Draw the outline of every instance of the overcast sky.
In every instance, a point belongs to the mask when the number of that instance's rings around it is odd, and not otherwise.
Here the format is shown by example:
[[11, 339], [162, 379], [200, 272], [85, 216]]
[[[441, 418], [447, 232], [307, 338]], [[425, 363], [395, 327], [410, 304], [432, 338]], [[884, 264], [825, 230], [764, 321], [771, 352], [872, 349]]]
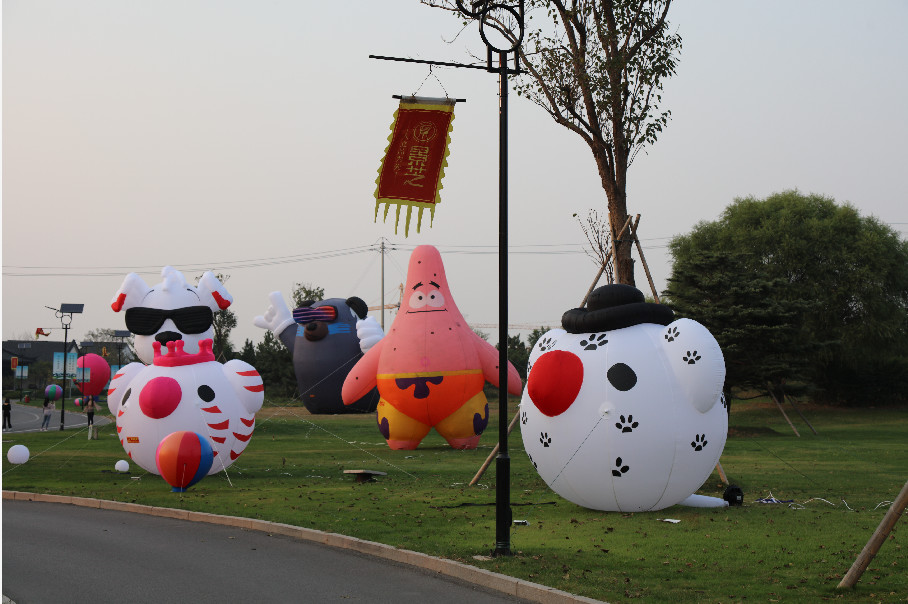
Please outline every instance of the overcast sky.
[[[160, 267], [172, 264], [193, 281], [206, 269], [226, 274], [239, 324], [231, 336], [235, 347], [264, 336], [251, 322], [267, 308], [269, 291], [282, 290], [288, 300], [295, 281], [324, 287], [329, 297], [359, 296], [373, 306], [381, 300], [381, 262], [375, 245], [383, 238], [397, 247], [385, 262], [386, 302], [395, 302], [413, 245], [431, 244], [440, 248], [456, 303], [472, 326], [498, 322], [498, 77], [479, 71], [435, 68], [368, 59], [369, 54], [464, 62], [485, 51], [474, 26], [461, 33], [458, 19], [410, 0], [336, 0], [331, 2], [188, 0], [4, 0], [2, 4], [2, 336], [6, 340], [51, 327], [53, 340], [63, 340], [59, 320], [44, 306], [83, 302], [86, 312], [73, 320], [70, 337], [79, 341], [90, 328], [126, 328], [108, 304], [128, 272], [137, 271], [150, 285], [160, 282]], [[637, 157], [629, 172], [628, 210], [641, 215], [640, 234], [658, 291], [664, 290], [671, 267], [666, 242], [701, 221], [714, 220], [735, 197], [765, 196], [790, 188], [827, 195], [908, 233], [905, 185], [908, 91], [908, 3], [901, 1], [697, 1], [673, 5], [668, 18], [684, 39], [678, 72], [665, 86], [664, 103], [673, 117], [655, 145]], [[579, 304], [597, 269], [581, 250], [585, 241], [573, 213], [605, 212], [605, 200], [589, 150], [577, 136], [557, 126], [541, 109], [512, 94], [510, 106], [510, 324], [557, 326], [563, 312]], [[404, 238], [391, 223], [373, 222], [374, 182], [397, 102], [390, 95], [419, 93], [468, 99], [456, 107], [449, 162], [434, 226]], [[637, 287], [649, 290], [639, 261]]]

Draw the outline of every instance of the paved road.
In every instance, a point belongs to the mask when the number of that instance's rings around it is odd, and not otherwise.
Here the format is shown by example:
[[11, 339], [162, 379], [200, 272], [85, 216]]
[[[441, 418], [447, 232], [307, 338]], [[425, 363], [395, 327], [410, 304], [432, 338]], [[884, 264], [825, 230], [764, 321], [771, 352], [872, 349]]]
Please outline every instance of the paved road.
[[[39, 430], [43, 419], [43, 408], [13, 403], [11, 411], [11, 421], [12, 429], [4, 432], [13, 433], [34, 432]], [[84, 429], [87, 425], [87, 418], [85, 414], [76, 410], [72, 400], [68, 399], [65, 406], [64, 419], [65, 429]], [[60, 404], [58, 400], [57, 409], [53, 412], [49, 430], [59, 430], [60, 422]], [[94, 418], [96, 426], [101, 426], [111, 422], [111, 419], [96, 413]]]
[[50, 602], [84, 603], [129, 602], [133, 604], [171, 602], [393, 602], [397, 604], [460, 604], [511, 603], [523, 601], [403, 565], [297, 539], [224, 526], [54, 503], [2, 500], [2, 593], [18, 604]]

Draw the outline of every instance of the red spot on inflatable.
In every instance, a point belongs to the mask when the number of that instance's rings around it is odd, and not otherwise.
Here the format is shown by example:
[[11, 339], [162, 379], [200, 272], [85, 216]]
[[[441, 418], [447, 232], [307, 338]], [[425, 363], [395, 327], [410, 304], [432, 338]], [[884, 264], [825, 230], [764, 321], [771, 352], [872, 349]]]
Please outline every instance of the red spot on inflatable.
[[214, 406], [205, 408], [202, 408], [202, 412], [203, 411], [211, 413], [221, 413], [221, 411], [218, 406]]
[[247, 442], [251, 437], [252, 433], [245, 435], [234, 432], [233, 435], [234, 437], [243, 442]]
[[235, 460], [242, 454], [240, 453], [236, 453], [232, 450], [231, 449], [230, 456], [231, 460]]
[[264, 388], [263, 384], [260, 384], [256, 386], [247, 386], [245, 387], [248, 391], [253, 392], [260, 392], [264, 390]]
[[583, 382], [583, 363], [575, 354], [564, 351], [551, 351], [542, 355], [533, 365], [528, 378], [527, 386], [529, 397], [536, 407], [546, 416], [553, 417], [560, 415], [570, 407], [579, 392]]
[[258, 377], [259, 373], [255, 370], [251, 370], [247, 371], [237, 372], [237, 375], [244, 377]]
[[253, 426], [255, 422], [255, 418], [248, 419], [248, 420], [244, 418], [240, 418], [241, 422], [248, 427], [249, 427]]
[[226, 437], [220, 437], [210, 436], [211, 440], [220, 444], [222, 444], [226, 441]]
[[169, 416], [178, 406], [182, 398], [182, 392], [179, 384], [175, 379], [165, 376], [160, 376], [152, 379], [144, 386], [139, 396], [139, 404], [142, 411], [148, 418], [159, 419]]
[[226, 420], [222, 422], [217, 424], [208, 424], [208, 425], [211, 429], [218, 430], [223, 430], [228, 428], [229, 424], [229, 420]]

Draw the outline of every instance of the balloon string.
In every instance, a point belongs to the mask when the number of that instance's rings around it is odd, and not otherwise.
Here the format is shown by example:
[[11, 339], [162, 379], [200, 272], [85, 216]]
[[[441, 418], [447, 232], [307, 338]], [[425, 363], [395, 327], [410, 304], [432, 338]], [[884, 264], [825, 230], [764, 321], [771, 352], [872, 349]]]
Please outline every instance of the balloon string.
[[[223, 454], [220, 450], [217, 456], [221, 466], [221, 469], [224, 473], [228, 483], [231, 488], [234, 486], [231, 481], [227, 467], [223, 460]], [[214, 442], [210, 427], [206, 419], [202, 414], [201, 407], [197, 407], [202, 423], [205, 427], [208, 434], [209, 442]]]
[[[30, 457], [36, 458], [45, 453], [74, 437], [79, 435], [85, 429], [80, 429], [69, 436], [61, 440], [41, 451]], [[8, 472], [18, 468], [20, 465], [14, 465], [3, 472], [3, 476]], [[68, 459], [71, 459], [76, 455], [74, 454]], [[83, 449], [88, 446], [83, 444]], [[67, 460], [62, 463], [66, 463]]]
[[[287, 405], [279, 406], [288, 411], [292, 416], [321, 430], [356, 449], [373, 457], [379, 461], [417, 480], [420, 478], [389, 462], [366, 450], [361, 448], [333, 433], [329, 431], [325, 428], [307, 419], [296, 413]], [[301, 393], [301, 397], [329, 378], [335, 373], [343, 369], [348, 365], [358, 359], [359, 354], [355, 354], [349, 359], [323, 378], [323, 379]], [[267, 418], [262, 423], [270, 421], [274, 418]]]
[[552, 484], [554, 484], [570, 463], [583, 446], [593, 433], [604, 418], [604, 416], [600, 416], [600, 419], [596, 422], [587, 435], [574, 451], [570, 458], [566, 461], [564, 465], [552, 481]]

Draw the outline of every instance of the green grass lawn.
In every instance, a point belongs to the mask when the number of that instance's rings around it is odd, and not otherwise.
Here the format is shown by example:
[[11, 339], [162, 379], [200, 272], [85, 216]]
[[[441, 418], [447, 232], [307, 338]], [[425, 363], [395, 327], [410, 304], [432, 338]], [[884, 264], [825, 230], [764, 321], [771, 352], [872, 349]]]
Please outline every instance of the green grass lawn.
[[[29, 463], [12, 467], [3, 455], [3, 489], [99, 498], [265, 519], [349, 535], [456, 560], [597, 599], [619, 601], [639, 597], [651, 602], [810, 602], [836, 599], [848, 602], [908, 602], [908, 521], [903, 517], [854, 590], [842, 593], [834, 589], [876, 528], [894, 498], [908, 478], [908, 408], [844, 409], [805, 406], [803, 410], [820, 435], [815, 435], [787, 408], [802, 435], [796, 437], [773, 404], [736, 402], [732, 408], [730, 434], [721, 463], [731, 482], [745, 490], [745, 506], [723, 509], [695, 509], [676, 506], [656, 512], [627, 514], [590, 511], [559, 498], [538, 477], [524, 453], [517, 427], [510, 440], [513, 517], [529, 523], [511, 528], [512, 557], [483, 559], [495, 545], [495, 464], [474, 488], [467, 485], [496, 442], [497, 417], [476, 451], [454, 451], [433, 431], [416, 451], [390, 451], [376, 429], [374, 416], [311, 416], [301, 407], [268, 406], [258, 415], [256, 431], [244, 455], [224, 473], [206, 478], [185, 493], [173, 493], [162, 479], [133, 465], [129, 474], [114, 472], [114, 462], [125, 457], [112, 425], [100, 429], [100, 440], [87, 441], [85, 432], [74, 430], [3, 436], [4, 452], [13, 444], [25, 444], [32, 454]], [[373, 483], [356, 483], [345, 469], [372, 469], [388, 473]], [[715, 472], [699, 493], [721, 497], [724, 488]], [[800, 505], [755, 503], [771, 495]]]

